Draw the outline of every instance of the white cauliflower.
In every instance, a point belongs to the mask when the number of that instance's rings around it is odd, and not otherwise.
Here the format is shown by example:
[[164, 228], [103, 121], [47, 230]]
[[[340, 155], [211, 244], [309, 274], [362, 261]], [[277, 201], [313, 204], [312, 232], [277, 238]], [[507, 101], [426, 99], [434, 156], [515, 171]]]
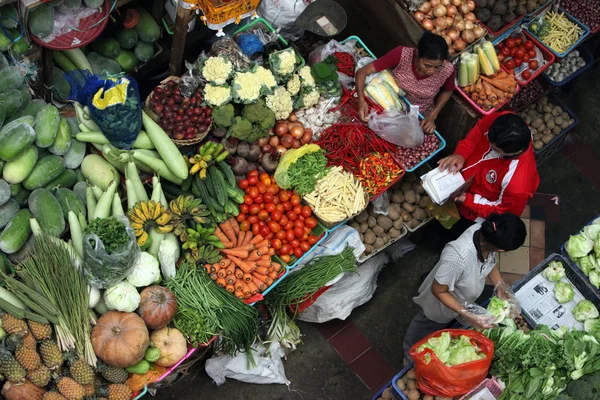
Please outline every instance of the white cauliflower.
[[258, 78], [262, 84], [265, 89], [270, 90], [278, 85], [273, 74], [271, 71], [259, 65], [254, 71], [254, 73]]
[[301, 80], [302, 84], [302, 86], [308, 86], [312, 87], [316, 86], [316, 84], [313, 75], [312, 77], [311, 68], [308, 66], [303, 66], [298, 72], [298, 74]]
[[272, 95], [266, 95], [266, 103], [267, 107], [271, 109], [276, 115], [276, 119], [281, 120], [287, 119], [293, 110], [293, 103], [291, 94], [283, 87], [276, 87]]
[[205, 62], [202, 70], [202, 74], [205, 79], [216, 85], [221, 85], [225, 84], [231, 75], [233, 71], [233, 65], [229, 60], [221, 56], [216, 57], [209, 57]]
[[295, 67], [296, 59], [296, 55], [294, 50], [290, 48], [272, 54], [269, 57], [270, 67], [274, 74], [278, 75], [280, 77], [284, 77], [288, 75], [292, 74]]
[[293, 96], [297, 95], [300, 90], [301, 86], [301, 80], [299, 75], [298, 74], [294, 74], [287, 83], [286, 87], [289, 93]]
[[252, 72], [237, 72], [232, 83], [232, 91], [236, 102], [247, 104], [252, 103], [258, 100], [261, 92], [262, 84], [259, 78]]
[[314, 88], [307, 88], [307, 90], [303, 90], [300, 95], [295, 105], [295, 109], [304, 109], [309, 108], [317, 104], [320, 98], [320, 94], [318, 90]]
[[231, 100], [231, 89], [227, 86], [217, 86], [210, 84], [206, 84], [204, 88], [204, 100], [212, 107], [216, 107], [225, 104]]

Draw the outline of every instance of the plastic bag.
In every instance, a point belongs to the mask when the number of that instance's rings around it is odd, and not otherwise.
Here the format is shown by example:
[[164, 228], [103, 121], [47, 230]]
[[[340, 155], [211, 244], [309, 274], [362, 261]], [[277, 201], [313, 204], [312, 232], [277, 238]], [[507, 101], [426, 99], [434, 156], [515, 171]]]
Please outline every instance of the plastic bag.
[[[457, 397], [470, 391], [486, 378], [492, 359], [494, 351], [494, 343], [480, 332], [460, 329], [444, 329], [433, 333], [420, 340], [410, 350], [410, 355], [414, 361], [418, 388], [423, 392], [431, 396], [450, 397]], [[472, 343], [477, 345], [478, 349], [485, 354], [486, 358], [465, 363], [454, 366], [447, 366], [439, 359], [431, 349], [426, 348], [418, 354], [416, 350], [430, 339], [439, 337], [444, 332], [449, 332], [452, 337], [461, 336], [466, 336], [470, 338]], [[426, 363], [426, 354], [430, 354], [430, 362]]]
[[460, 214], [454, 201], [449, 201], [442, 205], [438, 205], [431, 201], [433, 215], [443, 227], [447, 229], [451, 229], [461, 218]]
[[385, 192], [373, 200], [371, 202], [373, 207], [373, 211], [377, 214], [386, 215], [386, 217], [389, 213], [389, 207], [390, 205], [388, 191], [385, 191]]
[[243, 52], [235, 41], [230, 37], [223, 37], [211, 45], [211, 55], [213, 56], [226, 55], [233, 64], [235, 70], [249, 70], [253, 65], [252, 60], [247, 56]]
[[114, 285], [126, 277], [130, 272], [140, 252], [140, 250], [137, 244], [134, 231], [130, 226], [127, 218], [123, 216], [109, 217], [114, 218], [125, 224], [130, 241], [121, 248], [108, 255], [106, 251], [104, 245], [97, 235], [92, 233], [84, 235], [83, 242], [83, 269], [89, 284], [94, 287], [101, 289]]
[[309, 66], [321, 61], [325, 60], [329, 56], [336, 52], [345, 52], [350, 54], [354, 56], [354, 53], [351, 48], [344, 45], [335, 40], [331, 40], [326, 44], [318, 47], [310, 53], [309, 58]]
[[311, 0], [262, 0], [259, 5], [257, 10], [259, 15], [266, 19], [273, 27], [277, 28], [282, 36], [291, 40], [296, 40], [302, 36], [304, 30], [294, 25], [297, 18], [311, 2]]
[[491, 328], [495, 326], [497, 318], [493, 315], [485, 308], [473, 303], [466, 302], [462, 304], [462, 308], [461, 313], [457, 315], [456, 320], [462, 324], [467, 326], [471, 326], [475, 328]]
[[418, 107], [412, 105], [408, 114], [404, 114], [394, 110], [386, 111], [380, 114], [375, 112], [371, 112], [368, 117], [368, 127], [372, 130], [379, 136], [388, 141], [396, 145], [406, 148], [412, 148], [420, 146], [424, 141], [424, 135], [419, 123], [419, 116]]
[[510, 312], [509, 316], [513, 319], [518, 317], [521, 312], [521, 307], [519, 303], [511, 286], [502, 281], [497, 284], [494, 289], [494, 295], [500, 299], [508, 302], [510, 306]]
[[58, 37], [67, 33], [79, 27], [80, 21], [98, 12], [97, 8], [82, 7], [71, 13], [65, 13], [55, 10], [54, 17], [54, 23], [52, 32], [47, 36], [43, 38], [39, 38], [44, 42], [47, 43], [51, 42]]
[[284, 154], [280, 160], [274, 175], [275, 180], [278, 186], [285, 189], [289, 189], [291, 187], [289, 182], [289, 178], [287, 174], [289, 167], [297, 161], [301, 157], [306, 154], [312, 153], [321, 150], [319, 146], [315, 144], [307, 144], [297, 149], [293, 149], [289, 150]]
[[89, 107], [92, 120], [99, 126], [102, 132], [113, 145], [120, 149], [129, 149], [135, 141], [142, 127], [142, 104], [136, 80], [130, 77], [107, 78], [92, 74], [86, 70], [75, 70], [64, 74], [71, 87], [69, 99]]

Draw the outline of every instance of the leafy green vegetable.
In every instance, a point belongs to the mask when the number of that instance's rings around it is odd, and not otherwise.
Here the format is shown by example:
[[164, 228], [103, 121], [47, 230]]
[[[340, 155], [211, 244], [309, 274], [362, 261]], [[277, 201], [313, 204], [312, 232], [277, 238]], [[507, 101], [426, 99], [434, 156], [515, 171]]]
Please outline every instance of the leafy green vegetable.
[[564, 267], [560, 261], [551, 261], [548, 265], [544, 270], [542, 274], [546, 279], [553, 282], [557, 282], [566, 276]]
[[599, 317], [599, 312], [595, 305], [591, 301], [587, 300], [581, 300], [576, 306], [573, 310], [573, 314], [576, 320], [582, 322], [589, 319], [594, 319]]
[[598, 334], [600, 334], [600, 318], [597, 318], [593, 319], [588, 319], [584, 321], [584, 328], [587, 333]]
[[496, 317], [496, 324], [503, 322], [506, 318], [510, 319], [510, 305], [508, 301], [502, 300], [495, 296], [491, 298], [491, 299], [487, 307], [487, 311], [491, 314]]
[[571, 235], [565, 246], [568, 254], [572, 258], [578, 258], [583, 257], [590, 253], [594, 247], [594, 241], [593, 241], [580, 234], [576, 235]]
[[[445, 364], [449, 366], [454, 366], [481, 359], [486, 357], [484, 353], [480, 352], [477, 346], [473, 345], [469, 337], [463, 335], [452, 338], [449, 332], [444, 332], [439, 336], [434, 338], [430, 338], [427, 342], [418, 348], [417, 352], [421, 352], [427, 349], [431, 349], [440, 360]], [[430, 361], [429, 353], [426, 356], [426, 363]]]
[[600, 272], [596, 269], [590, 271], [588, 276], [589, 276], [590, 281], [595, 287], [600, 288]]
[[101, 239], [107, 253], [112, 254], [113, 252], [129, 242], [130, 238], [123, 223], [114, 218], [96, 218], [85, 229], [85, 234], [94, 233]]
[[586, 238], [590, 240], [595, 241], [600, 234], [600, 224], [592, 224], [584, 227], [582, 231], [582, 235]]
[[590, 255], [583, 257], [576, 261], [577, 264], [584, 273], [584, 274], [589, 275], [589, 273], [597, 267], [597, 262], [594, 256], [590, 254]]
[[214, 108], [211, 115], [215, 124], [220, 127], [226, 127], [226, 128], [231, 126], [233, 121], [235, 112], [234, 106], [230, 103]]
[[554, 295], [556, 299], [560, 304], [564, 304], [572, 300], [574, 296], [574, 291], [572, 285], [566, 282], [561, 281], [556, 283], [554, 290]]
[[318, 150], [318, 151], [306, 154], [301, 157], [289, 167], [288, 172], [289, 180], [290, 184], [301, 197], [314, 191], [317, 181], [327, 174], [330, 169], [326, 167], [327, 163], [327, 159], [322, 150]]

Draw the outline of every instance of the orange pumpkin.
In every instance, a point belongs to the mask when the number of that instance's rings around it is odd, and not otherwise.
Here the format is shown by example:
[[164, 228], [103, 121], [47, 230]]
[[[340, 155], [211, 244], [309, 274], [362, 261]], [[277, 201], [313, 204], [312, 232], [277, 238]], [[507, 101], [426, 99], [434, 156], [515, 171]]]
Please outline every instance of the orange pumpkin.
[[109, 311], [103, 315], [99, 319], [91, 334], [91, 340], [95, 354], [103, 361], [109, 365], [122, 368], [133, 366], [143, 359], [146, 350], [149, 344], [149, 332], [143, 319], [133, 312], [127, 312]]
[[137, 311], [144, 321], [149, 329], [159, 329], [169, 324], [178, 309], [175, 296], [168, 288], [158, 285], [146, 287], [140, 294], [141, 300]]

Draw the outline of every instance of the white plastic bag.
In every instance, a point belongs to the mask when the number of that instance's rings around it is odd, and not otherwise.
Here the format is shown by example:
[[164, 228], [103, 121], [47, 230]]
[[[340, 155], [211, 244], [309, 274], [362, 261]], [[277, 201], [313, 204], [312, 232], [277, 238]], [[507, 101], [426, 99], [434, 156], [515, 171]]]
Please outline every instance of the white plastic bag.
[[386, 191], [375, 199], [371, 201], [371, 203], [373, 207], [373, 211], [377, 214], [386, 215], [386, 217], [389, 213], [389, 204], [390, 206], [388, 192]]
[[412, 148], [420, 146], [424, 141], [424, 134], [419, 123], [419, 107], [411, 105], [410, 110], [408, 114], [404, 114], [395, 110], [389, 110], [379, 114], [372, 112], [368, 117], [368, 127], [372, 130], [379, 136], [392, 143], [405, 148]]
[[304, 30], [295, 26], [295, 21], [297, 18], [311, 2], [310, 0], [262, 0], [258, 7], [258, 14], [269, 22], [274, 28], [279, 29], [279, 33], [286, 39], [297, 40], [303, 34]]

